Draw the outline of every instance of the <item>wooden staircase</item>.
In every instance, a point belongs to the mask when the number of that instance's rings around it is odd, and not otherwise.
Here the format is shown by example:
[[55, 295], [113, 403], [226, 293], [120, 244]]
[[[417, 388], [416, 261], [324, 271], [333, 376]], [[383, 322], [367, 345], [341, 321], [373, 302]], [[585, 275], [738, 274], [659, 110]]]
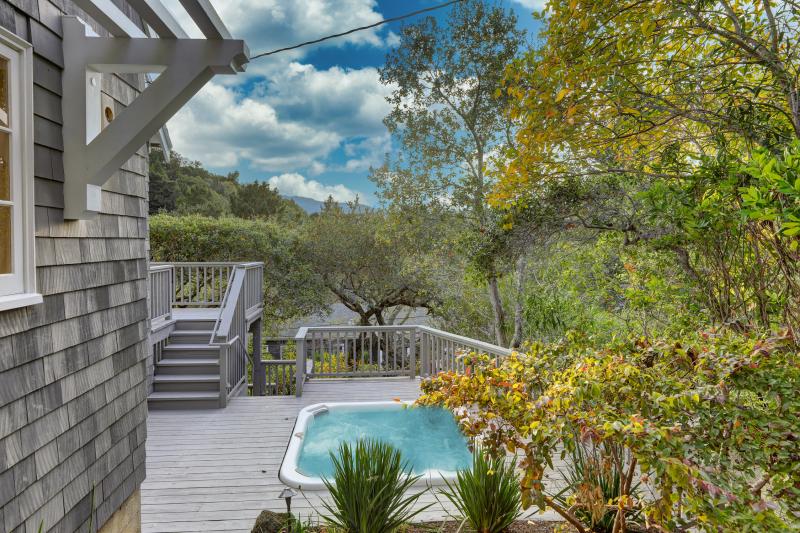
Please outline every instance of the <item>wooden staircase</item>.
[[206, 409], [219, 407], [220, 375], [219, 359], [220, 347], [208, 344], [215, 324], [213, 320], [179, 320], [168, 338], [167, 344], [162, 350], [161, 359], [155, 363], [153, 391], [148, 398], [148, 408], [153, 409]]
[[[152, 264], [149, 268], [151, 337], [154, 370], [152, 391], [148, 397], [148, 407], [152, 409], [203, 409], [224, 408], [231, 397], [247, 393], [250, 361], [261, 360], [261, 329], [263, 309], [263, 263], [188, 263]], [[253, 354], [248, 354], [248, 334], [253, 334]]]

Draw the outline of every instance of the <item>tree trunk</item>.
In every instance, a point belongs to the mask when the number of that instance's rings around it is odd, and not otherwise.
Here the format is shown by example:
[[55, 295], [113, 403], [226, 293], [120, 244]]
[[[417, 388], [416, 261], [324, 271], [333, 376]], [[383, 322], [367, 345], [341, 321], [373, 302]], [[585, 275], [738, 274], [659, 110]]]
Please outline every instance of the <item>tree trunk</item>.
[[506, 317], [499, 291], [497, 276], [493, 275], [488, 278], [488, 291], [493, 313], [495, 336], [495, 341], [497, 345], [505, 347], [507, 344], [505, 332], [505, 325]]
[[519, 348], [522, 342], [523, 330], [523, 312], [524, 280], [527, 263], [527, 257], [523, 254], [518, 258], [516, 266], [515, 293], [514, 326], [514, 331], [511, 343], [511, 347], [515, 349]]

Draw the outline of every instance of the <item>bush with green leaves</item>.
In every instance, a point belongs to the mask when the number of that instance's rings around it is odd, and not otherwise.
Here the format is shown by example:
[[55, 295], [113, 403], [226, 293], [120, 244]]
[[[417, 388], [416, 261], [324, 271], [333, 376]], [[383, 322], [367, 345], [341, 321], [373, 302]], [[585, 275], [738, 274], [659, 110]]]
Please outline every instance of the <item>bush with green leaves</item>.
[[213, 218], [196, 215], [176, 216], [168, 214], [160, 214], [149, 217], [151, 260], [161, 262], [240, 262], [259, 261], [264, 262], [264, 277], [265, 319], [268, 324], [276, 326], [288, 320], [310, 315], [326, 307], [329, 300], [326, 291], [299, 252], [300, 238], [298, 231], [269, 220], [248, 220], [230, 217], [222, 218]]
[[515, 463], [507, 463], [504, 456], [490, 457], [484, 450], [476, 449], [473, 454], [472, 469], [458, 471], [456, 480], [452, 482], [445, 480], [447, 487], [440, 492], [453, 503], [465, 521], [478, 533], [499, 533], [506, 530], [521, 513], [521, 500], [519, 480], [515, 472]]
[[392, 533], [409, 521], [428, 506], [413, 508], [424, 491], [406, 495], [420, 477], [411, 475], [411, 469], [408, 463], [403, 462], [400, 451], [383, 442], [370, 440], [361, 440], [353, 445], [343, 443], [336, 454], [331, 452], [334, 469], [333, 479], [324, 479], [325, 486], [329, 490], [332, 501], [322, 503], [329, 514], [323, 518], [332, 527], [350, 533]]
[[[630, 529], [643, 520], [653, 531], [797, 531], [800, 527], [800, 379], [800, 353], [794, 339], [785, 333], [771, 336], [737, 335], [727, 331], [705, 331], [678, 339], [615, 341], [599, 347], [580, 335], [555, 344], [533, 344], [527, 353], [513, 353], [497, 365], [493, 358], [476, 354], [466, 359], [469, 375], [443, 373], [423, 383], [422, 405], [443, 405], [455, 411], [464, 429], [496, 454], [510, 450], [520, 456], [522, 505], [554, 509], [580, 533], [594, 531], [591, 520], [575, 511], [598, 502], [577, 491], [575, 502], [558, 502], [545, 485], [545, 473], [553, 467], [553, 458], [576, 449], [590, 439], [598, 446], [599, 460], [615, 463], [617, 496], [603, 503], [616, 519], [615, 531]], [[635, 490], [637, 479], [650, 489], [648, 497], [638, 497]], [[583, 477], [593, 490], [608, 477]]]
[[[632, 459], [622, 447], [617, 446], [615, 450], [610, 449], [613, 444], [598, 444], [591, 438], [583, 440], [577, 437], [575, 447], [568, 452], [566, 464], [560, 472], [565, 485], [561, 490], [552, 495], [552, 499], [565, 509], [571, 509], [575, 516], [594, 533], [613, 533], [616, 522], [616, 510], [607, 503], [618, 501], [622, 495], [620, 491], [625, 473]], [[629, 509], [624, 523], [630, 525], [636, 522], [639, 514], [636, 509]], [[634, 483], [631, 488], [631, 497], [635, 500], [639, 498], [639, 483]], [[611, 458], [619, 458], [619, 463]]]

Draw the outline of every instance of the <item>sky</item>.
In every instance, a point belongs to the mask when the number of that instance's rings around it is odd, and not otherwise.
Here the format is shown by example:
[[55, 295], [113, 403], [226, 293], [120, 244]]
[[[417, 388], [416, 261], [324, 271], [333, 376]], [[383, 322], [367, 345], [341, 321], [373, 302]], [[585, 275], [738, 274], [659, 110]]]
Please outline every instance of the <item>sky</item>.
[[[396, 46], [401, 25], [415, 22], [411, 18], [297, 50], [251, 61], [245, 74], [215, 77], [167, 124], [175, 150], [188, 159], [200, 161], [205, 167], [222, 174], [239, 170], [241, 182], [268, 181], [282, 194], [324, 200], [330, 195], [339, 201], [359, 200], [368, 205], [375, 205], [375, 186], [368, 180], [369, 167], [381, 165], [385, 154], [393, 149], [391, 139], [382, 121], [390, 109], [385, 99], [393, 89], [380, 83], [378, 70], [392, 46]], [[437, 4], [443, 0], [211, 0], [233, 36], [245, 40], [252, 55], [354, 28]], [[520, 25], [533, 36], [539, 31], [531, 11], [541, 8], [545, 0], [497, 0], [517, 13]], [[202, 36], [176, 0], [163, 1], [191, 36]], [[431, 14], [442, 18], [447, 8]]]

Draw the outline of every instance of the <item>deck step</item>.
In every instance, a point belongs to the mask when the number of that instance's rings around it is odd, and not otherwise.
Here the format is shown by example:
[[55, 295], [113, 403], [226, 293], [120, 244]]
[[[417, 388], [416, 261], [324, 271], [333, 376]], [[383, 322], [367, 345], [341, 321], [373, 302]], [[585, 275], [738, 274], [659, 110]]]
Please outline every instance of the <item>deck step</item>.
[[219, 391], [220, 376], [216, 374], [156, 374], [153, 380], [154, 392], [206, 392]]
[[191, 358], [213, 358], [215, 359], [219, 357], [219, 347], [206, 344], [169, 344], [162, 349], [162, 356], [168, 359]]
[[216, 323], [216, 319], [181, 319], [176, 322], [176, 331], [212, 331]]
[[219, 408], [219, 392], [193, 392], [153, 392], [148, 397], [148, 407], [151, 409], [210, 409]]
[[174, 330], [169, 337], [169, 341], [170, 345], [199, 344], [208, 344], [209, 341], [212, 334], [212, 330]]
[[190, 374], [195, 375], [202, 374], [206, 375], [210, 374], [215, 375], [219, 375], [219, 362], [218, 358], [212, 357], [190, 357], [185, 358], [165, 358], [156, 363], [155, 375], [185, 375]]

